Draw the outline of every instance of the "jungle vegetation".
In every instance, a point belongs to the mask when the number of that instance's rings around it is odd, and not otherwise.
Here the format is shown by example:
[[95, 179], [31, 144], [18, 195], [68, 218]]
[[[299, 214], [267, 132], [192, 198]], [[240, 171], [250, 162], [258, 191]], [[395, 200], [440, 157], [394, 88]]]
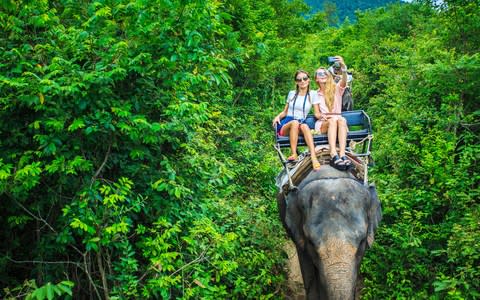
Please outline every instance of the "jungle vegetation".
[[357, 22], [331, 28], [324, 12], [310, 14], [307, 4], [298, 0], [197, 0], [83, 0], [3, 0], [0, 13], [0, 298], [157, 299], [282, 299], [287, 294], [284, 245], [287, 239], [277, 217], [275, 177], [281, 167], [273, 147], [272, 117], [282, 109], [287, 92], [294, 88], [293, 75], [298, 67], [313, 72], [329, 55], [342, 54], [354, 77], [353, 88], [356, 109], [365, 109], [372, 119], [375, 133], [370, 181], [376, 183], [384, 214], [374, 246], [368, 251], [361, 267], [364, 299], [473, 299], [480, 298], [480, 212], [479, 189], [480, 0], [417, 1], [411, 4], [395, 4], [357, 14]]
[[349, 1], [341, 0], [305, 0], [306, 3], [311, 6], [313, 12], [322, 11], [327, 14], [328, 18], [327, 20], [330, 20], [334, 23], [331, 25], [337, 25], [344, 22], [347, 18], [351, 22], [356, 21], [356, 16], [355, 14], [357, 10], [361, 11], [365, 11], [369, 9], [374, 9], [380, 7], [386, 6], [391, 3], [401, 3], [401, 0], [347, 0]]

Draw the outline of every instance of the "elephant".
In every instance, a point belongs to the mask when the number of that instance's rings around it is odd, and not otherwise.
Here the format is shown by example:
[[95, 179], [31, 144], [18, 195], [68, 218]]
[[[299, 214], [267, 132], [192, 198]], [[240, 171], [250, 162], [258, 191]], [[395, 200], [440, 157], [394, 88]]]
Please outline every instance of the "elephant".
[[293, 189], [288, 192], [278, 192], [277, 199], [281, 220], [289, 236], [295, 243], [301, 270], [307, 299], [355, 299], [357, 277], [361, 261], [367, 247], [371, 247], [374, 240], [374, 234], [382, 217], [381, 205], [374, 185], [366, 185], [358, 180], [349, 172], [337, 170], [327, 165], [323, 165], [319, 171], [312, 171]]

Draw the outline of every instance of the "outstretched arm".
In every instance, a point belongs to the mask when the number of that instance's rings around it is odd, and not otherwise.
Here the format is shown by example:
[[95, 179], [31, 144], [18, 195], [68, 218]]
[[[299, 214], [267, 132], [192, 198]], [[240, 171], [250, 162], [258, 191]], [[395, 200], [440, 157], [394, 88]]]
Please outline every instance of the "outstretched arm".
[[341, 87], [344, 88], [346, 87], [347, 83], [347, 68], [344, 62], [343, 57], [340, 56], [336, 56], [337, 61], [340, 63], [341, 70], [342, 76], [340, 82], [339, 82]]

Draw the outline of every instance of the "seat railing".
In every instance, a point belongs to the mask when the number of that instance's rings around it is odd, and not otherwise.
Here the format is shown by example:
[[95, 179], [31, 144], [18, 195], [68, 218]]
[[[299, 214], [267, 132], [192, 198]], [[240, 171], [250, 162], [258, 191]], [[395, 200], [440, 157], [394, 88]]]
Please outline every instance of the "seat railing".
[[[362, 153], [358, 153], [358, 156], [362, 156], [369, 155], [370, 145], [371, 147], [372, 130], [370, 118], [363, 110], [357, 110], [353, 111], [348, 111], [342, 112], [342, 116], [346, 119], [348, 128], [349, 128], [347, 135], [347, 145], [351, 144], [355, 145], [361, 143], [365, 144]], [[313, 132], [314, 145], [324, 145], [328, 144], [328, 139], [327, 134], [322, 134], [313, 131], [315, 127], [316, 118], [311, 114], [306, 117], [306, 123]], [[280, 148], [290, 147], [290, 140], [288, 136], [280, 136], [275, 132], [275, 144]], [[304, 138], [300, 135], [298, 139], [298, 146], [305, 146], [306, 144]]]

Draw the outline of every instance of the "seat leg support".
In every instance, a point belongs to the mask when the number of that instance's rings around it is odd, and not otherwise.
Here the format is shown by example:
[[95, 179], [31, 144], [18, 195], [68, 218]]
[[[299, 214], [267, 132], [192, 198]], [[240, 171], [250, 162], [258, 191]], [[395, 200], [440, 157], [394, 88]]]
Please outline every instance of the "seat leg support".
[[287, 161], [285, 157], [281, 151], [280, 146], [277, 144], [275, 144], [274, 147], [276, 149], [283, 166], [286, 173], [287, 173], [289, 185], [289, 190], [293, 190], [298, 188], [293, 184], [287, 164]]

